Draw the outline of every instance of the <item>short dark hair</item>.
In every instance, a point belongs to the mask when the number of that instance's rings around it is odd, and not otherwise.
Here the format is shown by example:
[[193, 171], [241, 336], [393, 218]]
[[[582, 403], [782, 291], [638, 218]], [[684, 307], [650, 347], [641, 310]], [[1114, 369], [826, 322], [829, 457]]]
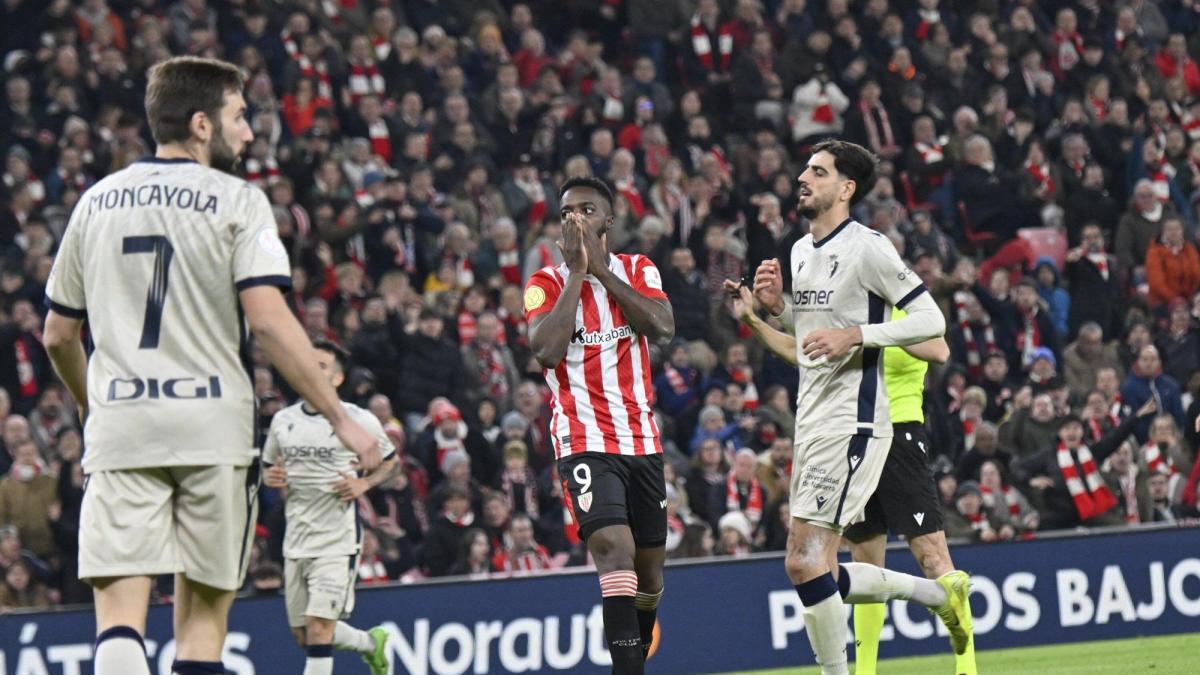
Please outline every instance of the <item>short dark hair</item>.
[[331, 354], [335, 359], [340, 369], [344, 372], [346, 371], [350, 355], [344, 348], [331, 341], [322, 339], [314, 342], [313, 347], [318, 350]]
[[614, 195], [610, 186], [603, 180], [599, 178], [588, 176], [575, 176], [567, 179], [561, 186], [559, 192], [560, 201], [570, 188], [581, 187], [591, 188], [596, 191], [607, 201], [610, 212], [612, 211], [614, 202]]
[[851, 205], [857, 204], [873, 187], [878, 161], [877, 157], [870, 151], [860, 145], [846, 141], [832, 139], [816, 143], [811, 149], [812, 155], [825, 151], [834, 157], [834, 166], [839, 173], [856, 184], [854, 193], [851, 198]]
[[153, 139], [159, 144], [183, 142], [191, 138], [190, 120], [196, 112], [203, 112], [219, 126], [219, 113], [228, 92], [240, 92], [244, 86], [244, 79], [239, 67], [225, 61], [183, 55], [162, 62], [150, 68], [145, 98], [145, 108]]

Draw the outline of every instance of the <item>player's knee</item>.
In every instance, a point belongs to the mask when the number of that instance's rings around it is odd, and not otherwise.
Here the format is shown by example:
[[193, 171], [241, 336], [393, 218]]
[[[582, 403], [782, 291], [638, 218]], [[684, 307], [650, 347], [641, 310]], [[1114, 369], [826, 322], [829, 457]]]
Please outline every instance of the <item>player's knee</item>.
[[802, 583], [817, 577], [828, 571], [828, 563], [817, 541], [808, 541], [789, 546], [785, 560], [785, 569], [790, 579], [795, 583]]
[[806, 563], [797, 552], [789, 551], [785, 558], [785, 570], [789, 578], [795, 584], [808, 580], [812, 566]]
[[296, 642], [301, 648], [305, 647], [307, 644], [305, 629], [293, 627], [291, 631]]
[[613, 571], [634, 570], [634, 551], [632, 545], [626, 545], [625, 538], [617, 536], [616, 528], [604, 528], [592, 534], [588, 542], [588, 547], [599, 573], [605, 573]]

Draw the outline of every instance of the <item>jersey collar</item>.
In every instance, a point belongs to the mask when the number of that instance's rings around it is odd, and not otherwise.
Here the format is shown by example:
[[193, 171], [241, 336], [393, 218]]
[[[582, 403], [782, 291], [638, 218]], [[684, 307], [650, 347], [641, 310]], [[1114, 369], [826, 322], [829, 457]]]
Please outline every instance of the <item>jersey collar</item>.
[[162, 164], [197, 164], [196, 160], [189, 158], [162, 158], [154, 156], [146, 156], [135, 160], [139, 163]]
[[821, 247], [833, 239], [852, 222], [853, 222], [851, 218], [847, 218], [840, 224], [829, 234], [825, 238], [818, 242], [814, 240], [813, 248], [819, 248]]

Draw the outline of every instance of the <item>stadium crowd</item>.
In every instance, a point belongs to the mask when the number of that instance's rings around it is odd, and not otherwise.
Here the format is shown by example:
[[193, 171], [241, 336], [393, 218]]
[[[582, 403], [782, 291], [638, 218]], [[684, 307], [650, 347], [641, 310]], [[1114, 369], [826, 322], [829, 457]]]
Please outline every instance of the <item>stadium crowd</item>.
[[[567, 176], [589, 174], [607, 178], [618, 194], [609, 248], [648, 256], [659, 267], [675, 313], [676, 340], [652, 349], [658, 416], [668, 457], [669, 555], [694, 558], [784, 548], [797, 371], [762, 350], [732, 316], [721, 281], [751, 275], [762, 259], [785, 255], [807, 227], [795, 210], [795, 178], [811, 143], [833, 135], [861, 143], [881, 156], [880, 178], [856, 209], [856, 218], [890, 237], [948, 315], [951, 363], [930, 370], [924, 407], [949, 537], [991, 542], [1081, 526], [1184, 522], [1196, 517], [1195, 419], [1200, 411], [1200, 260], [1196, 243], [1200, 165], [1200, 5], [1196, 0], [968, 0], [576, 0], [338, 0], [279, 2], [252, 0], [10, 0], [1, 5], [0, 212], [0, 609], [89, 601], [74, 572], [84, 446], [73, 403], [57, 383], [40, 342], [45, 282], [68, 216], [93, 182], [154, 151], [141, 109], [147, 67], [173, 54], [214, 55], [241, 65], [255, 140], [244, 159], [245, 178], [266, 190], [294, 266], [289, 300], [311, 337], [337, 341], [353, 355], [344, 397], [376, 414], [403, 455], [404, 472], [358, 504], [365, 527], [359, 578], [364, 583], [455, 574], [520, 573], [584, 562], [564, 515], [548, 432], [548, 392], [527, 346], [522, 284], [540, 267], [561, 262], [556, 186]], [[281, 586], [282, 497], [263, 492], [258, 549], [247, 586], [273, 593]], [[254, 378], [262, 429], [291, 396], [256, 354]], [[1095, 460], [1063, 464], [1065, 420], [1078, 420]]]

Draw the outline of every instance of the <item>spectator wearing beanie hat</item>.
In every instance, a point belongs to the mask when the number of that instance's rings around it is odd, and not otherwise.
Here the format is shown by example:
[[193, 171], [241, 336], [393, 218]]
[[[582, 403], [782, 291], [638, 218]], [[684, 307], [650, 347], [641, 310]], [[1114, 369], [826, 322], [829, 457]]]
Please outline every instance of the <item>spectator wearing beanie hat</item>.
[[984, 507], [983, 494], [979, 484], [974, 481], [967, 481], [958, 486], [955, 496], [955, 509], [944, 514], [944, 528], [948, 539], [965, 539], [975, 542], [991, 542], [1001, 539], [1009, 539], [1014, 535], [1011, 526], [1003, 526]]
[[492, 486], [499, 474], [499, 458], [494, 448], [479, 431], [466, 423], [457, 407], [445, 400], [438, 400], [431, 405], [429, 425], [424, 429], [414, 445], [414, 456], [429, 469], [431, 480], [437, 484], [448, 472], [447, 465], [450, 451], [462, 451], [470, 460], [470, 474], [478, 484]]

